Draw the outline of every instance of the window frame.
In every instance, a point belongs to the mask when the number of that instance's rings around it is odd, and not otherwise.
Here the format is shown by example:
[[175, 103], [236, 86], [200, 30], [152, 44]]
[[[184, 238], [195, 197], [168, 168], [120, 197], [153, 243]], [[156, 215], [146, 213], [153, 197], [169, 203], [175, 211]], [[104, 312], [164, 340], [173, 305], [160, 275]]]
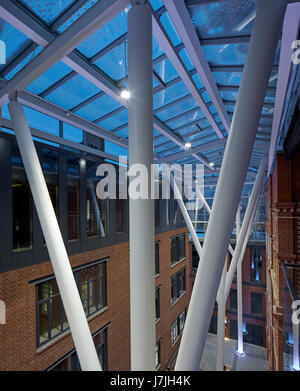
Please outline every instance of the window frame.
[[[171, 277], [171, 305], [173, 305], [183, 296], [186, 291], [186, 268], [185, 266], [173, 275]], [[176, 292], [176, 297], [173, 301], [174, 294], [173, 296], [174, 289]], [[180, 288], [180, 282], [182, 282], [182, 291]], [[175, 281], [174, 285], [173, 281]]]
[[[63, 321], [64, 310], [59, 290], [53, 297], [60, 297], [60, 319], [61, 331], [52, 337], [51, 334], [52, 308], [51, 303], [52, 297], [50, 294], [50, 287], [51, 281], [56, 281], [55, 274], [41, 279], [36, 280], [30, 283], [31, 284], [35, 285], [36, 325], [36, 348], [39, 349], [63, 334], [70, 331], [69, 324], [65, 329], [63, 326], [64, 322]], [[106, 258], [73, 268], [72, 270], [79, 293], [82, 301], [81, 289], [81, 285], [79, 285], [79, 274], [81, 270], [87, 269], [101, 264], [103, 269], [102, 275], [96, 279], [102, 279], [102, 287], [103, 305], [99, 307], [98, 306], [94, 312], [85, 312], [87, 319], [102, 311], [103, 309], [107, 307], [107, 262], [110, 258]], [[47, 303], [48, 318], [47, 321], [48, 339], [40, 343], [40, 305]], [[39, 300], [39, 285], [47, 283], [48, 289], [48, 293], [46, 298]], [[87, 301], [89, 309], [89, 306], [90, 297], [88, 295]], [[100, 299], [99, 294], [97, 299]]]

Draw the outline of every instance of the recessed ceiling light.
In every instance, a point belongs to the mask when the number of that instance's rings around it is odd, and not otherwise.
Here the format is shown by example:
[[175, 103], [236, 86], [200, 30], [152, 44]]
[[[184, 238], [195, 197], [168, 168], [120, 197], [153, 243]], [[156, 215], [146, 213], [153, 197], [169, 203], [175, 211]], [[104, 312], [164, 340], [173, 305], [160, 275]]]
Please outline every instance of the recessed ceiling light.
[[120, 95], [123, 99], [128, 100], [130, 97], [130, 92], [128, 90], [124, 89], [122, 89]]
[[190, 142], [186, 142], [185, 145], [186, 148], [191, 148], [192, 144]]
[[210, 162], [209, 165], [210, 167], [214, 167], [215, 163], [214, 165], [214, 162]]

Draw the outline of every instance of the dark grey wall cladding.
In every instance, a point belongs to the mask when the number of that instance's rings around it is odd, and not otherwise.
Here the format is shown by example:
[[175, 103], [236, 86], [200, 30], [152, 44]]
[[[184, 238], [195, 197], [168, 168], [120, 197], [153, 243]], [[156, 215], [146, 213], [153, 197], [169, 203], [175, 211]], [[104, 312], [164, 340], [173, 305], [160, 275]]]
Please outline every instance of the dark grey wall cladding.
[[[12, 168], [11, 161], [12, 143], [16, 141], [13, 135], [2, 133], [0, 137], [0, 273], [50, 261], [47, 249], [45, 245], [42, 232], [36, 210], [33, 204], [32, 219], [32, 229], [33, 233], [32, 244], [32, 249], [23, 251], [13, 252], [13, 225], [12, 190]], [[42, 148], [46, 148], [50, 150], [59, 151], [58, 158], [59, 169], [58, 174], [58, 184], [59, 192], [58, 196], [59, 208], [59, 215], [58, 217], [61, 231], [69, 255], [72, 255], [129, 241], [128, 201], [126, 202], [125, 215], [125, 226], [126, 228], [124, 233], [116, 233], [115, 200], [110, 200], [109, 205], [109, 235], [104, 238], [99, 237], [93, 238], [87, 238], [85, 216], [87, 215], [86, 206], [86, 174], [84, 166], [80, 166], [80, 240], [68, 244], [67, 239], [67, 159], [67, 155], [72, 155], [101, 163], [100, 159], [90, 155], [86, 155], [61, 148], [56, 148], [46, 144], [35, 142], [39, 155]], [[159, 201], [160, 217], [160, 225], [156, 227], [156, 234], [169, 231], [180, 228], [185, 226], [183, 220], [174, 225], [166, 225], [166, 209], [163, 201]]]

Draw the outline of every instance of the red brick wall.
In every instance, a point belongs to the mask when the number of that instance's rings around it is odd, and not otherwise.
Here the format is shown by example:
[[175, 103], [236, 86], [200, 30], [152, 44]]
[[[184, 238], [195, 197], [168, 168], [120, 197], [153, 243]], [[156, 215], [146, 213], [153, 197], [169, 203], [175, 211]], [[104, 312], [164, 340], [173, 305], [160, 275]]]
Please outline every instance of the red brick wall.
[[[6, 303], [6, 325], [0, 325], [0, 370], [44, 370], [69, 352], [74, 348], [72, 338], [69, 332], [59, 337], [40, 349], [36, 350], [36, 321], [35, 298], [35, 286], [29, 285], [30, 281], [53, 274], [51, 263], [47, 262], [40, 264], [0, 274], [0, 299]], [[72, 267], [86, 264], [90, 262], [108, 257], [107, 266], [107, 308], [100, 313], [89, 319], [89, 324], [92, 334], [110, 322], [108, 329], [108, 370], [130, 370], [130, 325], [129, 304], [130, 300], [129, 291], [129, 243], [123, 243], [76, 255], [69, 257]], [[170, 307], [171, 297], [170, 276], [186, 264], [188, 270], [188, 262], [183, 261], [171, 270], [169, 237], [180, 232], [186, 232], [185, 228], [157, 235], [156, 239], [160, 239], [160, 276], [156, 278], [156, 285], [161, 284], [161, 319], [157, 326], [157, 337], [161, 339], [162, 362], [163, 366], [178, 346], [171, 347], [171, 332], [169, 327], [179, 313], [188, 303], [189, 292], [182, 297], [174, 307]]]
[[271, 257], [268, 261], [268, 267], [267, 271], [270, 277], [271, 291], [271, 296], [268, 309], [270, 325], [270, 332], [268, 336], [268, 351], [270, 370], [283, 370], [283, 360], [282, 345], [283, 341], [282, 330], [282, 262], [296, 263], [300, 263], [300, 258], [297, 252], [297, 223], [300, 217], [299, 209], [300, 195], [300, 153], [296, 154], [290, 159], [286, 159], [282, 153], [278, 153], [276, 157], [276, 163], [274, 171], [266, 185], [265, 190], [266, 199], [270, 199], [269, 210], [265, 213], [270, 215], [272, 219], [266, 219], [266, 228], [267, 238], [271, 238]]
[[[171, 325], [182, 311], [185, 307], [187, 310], [190, 296], [190, 289], [189, 276], [190, 272], [189, 251], [189, 243], [186, 229], [182, 229], [177, 232], [186, 232], [186, 259], [170, 267], [171, 263], [170, 233], [168, 232], [156, 236], [156, 240], [160, 240], [160, 274], [156, 278], [156, 286], [160, 286], [160, 319], [157, 324], [156, 335], [157, 340], [161, 339], [161, 364], [160, 369], [164, 370], [167, 366], [171, 366], [172, 361], [176, 356], [180, 341], [180, 337], [172, 346], [171, 335]], [[173, 305], [171, 305], [171, 276], [184, 267], [186, 267], [186, 293]]]

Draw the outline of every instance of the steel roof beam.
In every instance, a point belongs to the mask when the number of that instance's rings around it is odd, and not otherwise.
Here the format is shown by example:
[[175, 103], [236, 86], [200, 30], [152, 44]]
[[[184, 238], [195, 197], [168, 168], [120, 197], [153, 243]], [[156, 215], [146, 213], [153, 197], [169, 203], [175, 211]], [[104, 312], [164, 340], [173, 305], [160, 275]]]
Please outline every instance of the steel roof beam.
[[[175, 2], [171, 0], [163, 0], [167, 10], [184, 44], [186, 49], [209, 96], [228, 134], [230, 130], [230, 121], [219, 92], [201, 45], [194, 27], [187, 9], [183, 0]], [[223, 134], [219, 137], [223, 138]]]
[[289, 4], [285, 16], [283, 27], [280, 56], [277, 85], [278, 87], [276, 92], [272, 132], [270, 146], [268, 166], [268, 175], [271, 172], [279, 134], [280, 132], [282, 116], [288, 87], [290, 74], [293, 65], [291, 58], [293, 51], [292, 45], [293, 41], [297, 40], [299, 32], [300, 16], [300, 3], [296, 4]]
[[210, 112], [205, 103], [202, 97], [199, 93], [189, 73], [186, 69], [181, 59], [175, 49], [171, 41], [167, 35], [158, 17], [157, 17], [153, 11], [153, 33], [157, 40], [160, 46], [164, 51], [167, 55], [169, 59], [184, 83], [194, 98], [204, 114], [220, 138], [224, 137], [222, 133]]
[[[88, 10], [79, 18], [66, 30], [60, 35], [55, 38], [51, 32], [47, 31], [51, 36], [50, 43], [48, 44], [44, 42], [44, 50], [22, 69], [7, 83], [5, 87], [0, 90], [0, 101], [1, 105], [7, 102], [9, 95], [16, 90], [23, 90], [30, 84], [61, 59], [76, 71], [83, 65], [79, 65], [81, 57], [71, 51], [88, 37], [98, 30], [116, 15], [124, 9], [128, 4], [127, 0], [103, 0], [97, 3]], [[10, 21], [14, 20], [15, 26], [26, 34], [31, 27], [24, 28], [24, 21], [20, 14], [20, 9], [14, 9], [19, 18], [16, 24], [16, 17], [11, 15], [7, 7], [13, 8], [14, 4], [10, 2], [8, 3], [1, 0], [0, 3], [1, 16], [4, 15], [4, 19]]]

